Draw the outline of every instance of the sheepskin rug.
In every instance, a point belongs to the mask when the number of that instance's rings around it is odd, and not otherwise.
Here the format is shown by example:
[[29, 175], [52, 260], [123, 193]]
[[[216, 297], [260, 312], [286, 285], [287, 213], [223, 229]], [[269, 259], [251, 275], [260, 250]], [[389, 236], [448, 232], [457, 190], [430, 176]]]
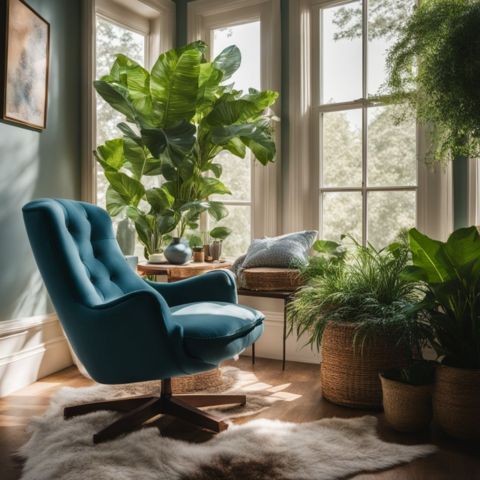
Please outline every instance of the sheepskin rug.
[[[407, 446], [387, 443], [379, 439], [376, 432], [377, 418], [370, 416], [348, 419], [330, 418], [308, 423], [297, 424], [273, 420], [257, 419], [241, 425], [231, 425], [228, 430], [202, 443], [193, 443], [161, 436], [158, 428], [147, 428], [96, 446], [92, 442], [93, 433], [105, 427], [118, 416], [112, 412], [97, 412], [67, 420], [63, 419], [62, 410], [64, 406], [102, 398], [132, 394], [132, 386], [122, 392], [117, 387], [96, 386], [78, 389], [65, 388], [57, 392], [45, 414], [33, 420], [29, 428], [32, 437], [18, 452], [25, 458], [22, 480], [225, 480], [316, 480], [341, 478], [360, 472], [382, 469], [427, 455], [436, 450], [432, 445]], [[224, 374], [233, 380], [227, 391], [246, 391], [253, 403], [245, 407], [249, 413], [259, 411], [274, 402], [294, 399], [285, 392], [279, 397], [278, 387], [269, 390], [268, 385], [253, 382], [256, 377], [246, 376], [236, 369], [228, 367]], [[239, 416], [239, 412], [224, 410], [222, 415], [230, 417]], [[144, 385], [133, 388], [147, 393], [149, 387]], [[243, 390], [237, 387], [243, 381]]]

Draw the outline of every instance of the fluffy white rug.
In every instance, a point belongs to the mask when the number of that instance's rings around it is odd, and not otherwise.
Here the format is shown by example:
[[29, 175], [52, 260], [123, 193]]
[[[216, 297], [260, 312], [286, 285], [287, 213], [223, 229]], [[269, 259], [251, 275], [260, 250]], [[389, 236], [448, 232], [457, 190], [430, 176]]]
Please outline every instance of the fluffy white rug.
[[[341, 478], [358, 472], [381, 469], [427, 455], [436, 449], [432, 445], [405, 446], [383, 442], [376, 435], [376, 418], [370, 416], [351, 419], [325, 419], [315, 422], [299, 424], [261, 419], [241, 425], [233, 425], [225, 432], [204, 443], [191, 443], [162, 437], [155, 427], [135, 432], [110, 442], [94, 446], [92, 442], [92, 434], [109, 424], [117, 415], [111, 412], [97, 412], [65, 421], [61, 413], [64, 405], [102, 397], [107, 392], [106, 398], [133, 393], [102, 386], [81, 389], [63, 389], [58, 392], [44, 416], [34, 419], [30, 427], [31, 438], [19, 453], [26, 458], [22, 480], [138, 480], [303, 480], [312, 479], [316, 480]], [[251, 397], [263, 398], [257, 408], [247, 407], [250, 412], [261, 409], [275, 400], [278, 388], [263, 384], [249, 382], [243, 387]], [[225, 374], [235, 377], [230, 391], [238, 391], [238, 379], [243, 376], [230, 367]], [[270, 391], [266, 396], [257, 394]]]

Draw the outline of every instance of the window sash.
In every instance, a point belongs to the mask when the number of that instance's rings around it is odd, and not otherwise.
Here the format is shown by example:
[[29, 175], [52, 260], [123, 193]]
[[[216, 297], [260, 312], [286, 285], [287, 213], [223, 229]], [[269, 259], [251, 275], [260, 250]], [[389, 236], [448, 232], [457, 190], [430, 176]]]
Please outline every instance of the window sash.
[[[318, 203], [319, 207], [318, 216], [320, 237], [322, 237], [324, 228], [323, 213], [324, 208], [323, 201], [325, 193], [346, 192], [360, 192], [362, 196], [362, 210], [361, 241], [364, 246], [368, 241], [368, 197], [370, 192], [383, 192], [412, 191], [416, 193], [416, 206], [415, 218], [418, 223], [418, 191], [419, 173], [417, 168], [415, 185], [373, 186], [368, 186], [367, 182], [368, 170], [368, 109], [374, 107], [385, 106], [384, 97], [368, 97], [368, 0], [362, 0], [362, 97], [345, 102], [327, 103], [322, 103], [323, 81], [323, 72], [321, 65], [323, 50], [322, 26], [323, 10], [327, 8], [354, 2], [341, 0], [327, 0], [325, 1], [315, 1], [311, 9], [312, 21], [312, 36], [311, 41], [313, 45], [317, 45], [319, 49], [312, 48], [312, 102], [315, 113], [312, 123], [312, 132], [317, 132], [318, 142], [316, 146], [318, 166]], [[362, 120], [361, 129], [362, 151], [361, 149], [362, 162], [361, 166], [362, 172], [361, 187], [326, 187], [323, 182], [324, 177], [322, 113], [361, 109]]]

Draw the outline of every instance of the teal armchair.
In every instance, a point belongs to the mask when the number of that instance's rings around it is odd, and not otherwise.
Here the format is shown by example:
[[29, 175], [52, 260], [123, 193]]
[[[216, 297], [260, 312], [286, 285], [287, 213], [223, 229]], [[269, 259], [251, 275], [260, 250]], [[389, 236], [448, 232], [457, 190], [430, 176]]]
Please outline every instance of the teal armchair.
[[234, 403], [245, 404], [245, 396], [230, 396], [172, 395], [171, 378], [211, 370], [227, 359], [234, 357], [257, 340], [263, 332], [263, 313], [238, 304], [234, 277], [230, 272], [222, 270], [213, 271], [200, 276], [170, 284], [145, 281], [129, 267], [116, 241], [110, 218], [104, 210], [88, 203], [58, 199], [40, 199], [28, 203], [23, 209], [25, 224], [35, 258], [52, 301], [67, 336], [75, 353], [93, 379], [103, 384], [121, 384], [161, 379], [161, 391], [157, 397], [125, 399], [68, 407], [64, 411], [66, 418], [103, 409], [126, 412], [115, 422], [93, 436], [96, 444], [137, 428], [159, 413], [174, 415], [216, 432], [226, 429], [227, 425], [197, 407]]

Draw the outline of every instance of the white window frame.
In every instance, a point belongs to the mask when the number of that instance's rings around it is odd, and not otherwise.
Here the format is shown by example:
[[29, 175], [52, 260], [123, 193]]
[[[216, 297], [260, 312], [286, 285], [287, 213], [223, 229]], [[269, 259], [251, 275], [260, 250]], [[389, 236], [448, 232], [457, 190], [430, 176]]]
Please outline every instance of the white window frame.
[[[285, 231], [292, 231], [304, 228], [320, 229], [320, 173], [319, 104], [319, 85], [320, 59], [318, 48], [320, 37], [319, 9], [343, 2], [327, 0], [297, 0], [290, 3], [289, 20], [290, 41], [289, 48], [290, 67], [289, 98], [290, 123], [289, 132], [291, 138], [288, 158], [285, 166], [289, 176], [284, 181], [283, 223]], [[418, 164], [416, 192], [417, 196], [416, 222], [419, 229], [432, 237], [442, 239], [446, 237], [452, 229], [452, 191], [451, 168], [434, 171], [424, 165], [423, 159], [428, 147], [428, 136], [423, 127], [417, 127], [417, 152]], [[366, 92], [361, 93], [365, 96], [361, 100], [324, 107], [341, 110], [348, 106], [363, 106], [366, 102]], [[366, 63], [366, 36], [364, 36], [362, 62]], [[363, 217], [362, 230], [368, 229], [368, 224]], [[365, 68], [362, 75], [368, 75]], [[362, 153], [363, 162], [367, 156]], [[363, 89], [367, 85], [363, 79]], [[370, 186], [367, 190], [376, 190]], [[383, 187], [379, 190], [390, 190]], [[333, 191], [341, 191], [339, 187]]]
[[[368, 0], [360, 0], [362, 7], [362, 76], [360, 80], [362, 84], [362, 98], [349, 101], [333, 103], [322, 103], [321, 93], [323, 86], [323, 78], [321, 64], [322, 46], [321, 13], [326, 8], [353, 3], [342, 0], [323, 0], [316, 3], [312, 8], [313, 17], [312, 22], [312, 44], [321, 46], [317, 56], [312, 49], [313, 56], [312, 89], [313, 110], [316, 105], [316, 120], [312, 121], [312, 128], [316, 128], [318, 143], [315, 147], [318, 160], [318, 176], [319, 186], [318, 191], [319, 197], [318, 202], [319, 234], [323, 238], [323, 203], [324, 193], [342, 192], [360, 192], [362, 196], [361, 236], [362, 244], [366, 245], [368, 241], [368, 200], [370, 192], [385, 192], [410, 191], [415, 192], [416, 206], [418, 206], [418, 167], [416, 174], [417, 183], [413, 186], [368, 186], [368, 156], [367, 152], [368, 146], [368, 108], [385, 105], [379, 99], [375, 101], [368, 99], [368, 53], [369, 45], [367, 32], [368, 24]], [[361, 186], [355, 187], [326, 186], [322, 185], [324, 163], [323, 158], [323, 130], [320, 118], [323, 113], [345, 111], [361, 111], [362, 125], [361, 137], [362, 141], [362, 177]], [[417, 225], [418, 211], [415, 211], [415, 222]], [[418, 145], [416, 141], [416, 147], [418, 151]]]
[[83, 0], [82, 5], [82, 41], [83, 47], [82, 64], [83, 68], [82, 85], [83, 96], [82, 107], [82, 142], [83, 146], [82, 155], [81, 199], [96, 204], [96, 162], [92, 153], [96, 147], [96, 93], [93, 87], [96, 69], [95, 36], [97, 15], [122, 27], [147, 36], [145, 51], [146, 68], [151, 68], [156, 59], [161, 52], [173, 48], [175, 33], [175, 4], [170, 0]]
[[[202, 40], [209, 44], [211, 43], [211, 31], [214, 29], [247, 23], [253, 21], [261, 21], [261, 88], [274, 90], [280, 92], [280, 0], [235, 0], [231, 1], [217, 0], [197, 0], [188, 4], [188, 41]], [[280, 178], [278, 166], [281, 162], [280, 155], [280, 128], [277, 127], [275, 136], [277, 153], [276, 162], [265, 167], [256, 162], [252, 163], [252, 186], [250, 202], [221, 200], [227, 205], [251, 205], [251, 237], [258, 238], [267, 235], [276, 235], [280, 232], [281, 210], [279, 206], [278, 196]], [[280, 107], [280, 100], [272, 108], [275, 114], [279, 117]]]

